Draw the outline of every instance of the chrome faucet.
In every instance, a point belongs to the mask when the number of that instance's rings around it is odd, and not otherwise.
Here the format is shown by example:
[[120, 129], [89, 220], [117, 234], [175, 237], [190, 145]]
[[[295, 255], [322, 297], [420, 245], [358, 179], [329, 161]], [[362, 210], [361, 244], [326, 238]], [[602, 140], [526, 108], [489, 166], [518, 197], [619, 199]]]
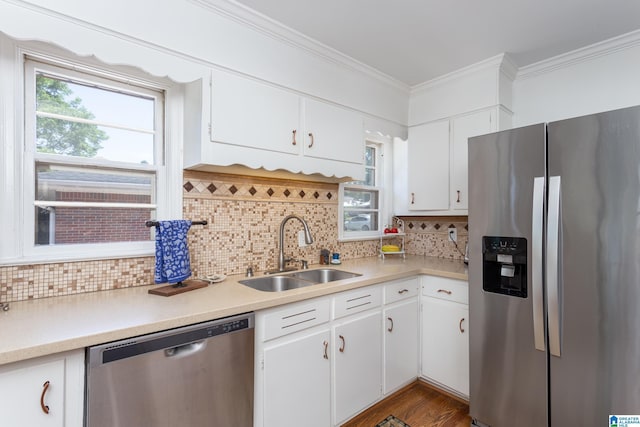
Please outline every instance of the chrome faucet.
[[304, 232], [305, 240], [306, 244], [313, 244], [313, 239], [311, 233], [307, 224], [305, 220], [295, 215], [287, 215], [282, 221], [280, 225], [279, 236], [279, 248], [278, 267], [277, 272], [281, 272], [286, 271], [285, 267], [285, 263], [293, 259], [285, 259], [284, 252], [284, 228], [287, 221], [291, 219], [295, 219], [299, 220], [302, 224], [304, 228]]

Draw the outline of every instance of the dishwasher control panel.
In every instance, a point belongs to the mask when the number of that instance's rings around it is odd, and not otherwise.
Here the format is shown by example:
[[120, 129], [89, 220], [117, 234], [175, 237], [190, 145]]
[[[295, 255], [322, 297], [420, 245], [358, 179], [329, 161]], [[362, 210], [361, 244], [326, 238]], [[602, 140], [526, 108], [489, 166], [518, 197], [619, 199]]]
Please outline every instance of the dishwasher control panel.
[[249, 320], [248, 318], [240, 319], [224, 323], [208, 327], [207, 330], [207, 337], [211, 337], [240, 330], [246, 329], [250, 327]]

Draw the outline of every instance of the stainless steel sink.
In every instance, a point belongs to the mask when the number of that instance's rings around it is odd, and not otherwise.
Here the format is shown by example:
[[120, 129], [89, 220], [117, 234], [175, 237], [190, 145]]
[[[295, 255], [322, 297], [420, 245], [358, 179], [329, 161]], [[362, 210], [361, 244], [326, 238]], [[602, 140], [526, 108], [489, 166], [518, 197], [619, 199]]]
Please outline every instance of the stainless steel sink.
[[340, 270], [324, 268], [326, 269], [306, 270], [284, 275], [274, 275], [242, 280], [238, 282], [257, 290], [271, 292], [279, 292], [302, 287], [351, 278], [361, 276], [361, 274], [353, 273]]
[[254, 289], [262, 291], [273, 292], [279, 292], [316, 284], [316, 282], [301, 279], [282, 275], [275, 275], [271, 276], [267, 276], [239, 281], [239, 282]]
[[290, 276], [306, 280], [312, 281], [316, 283], [324, 283], [356, 277], [361, 276], [361, 274], [353, 273], [345, 271], [325, 268], [326, 269], [306, 270], [300, 271], [290, 274]]

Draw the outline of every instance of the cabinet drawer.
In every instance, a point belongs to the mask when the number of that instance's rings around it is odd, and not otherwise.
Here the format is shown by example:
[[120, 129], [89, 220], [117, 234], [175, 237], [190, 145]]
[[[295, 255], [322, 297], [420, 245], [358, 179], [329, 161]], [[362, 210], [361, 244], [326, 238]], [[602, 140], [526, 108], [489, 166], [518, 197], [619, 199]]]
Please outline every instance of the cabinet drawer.
[[319, 300], [297, 304], [273, 311], [264, 315], [264, 335], [263, 340], [265, 341], [328, 322], [330, 317], [330, 301], [327, 297]]
[[334, 297], [334, 318], [338, 318], [370, 309], [381, 306], [382, 294], [380, 286], [370, 286], [367, 287], [339, 294]]
[[423, 295], [465, 304], [468, 304], [468, 284], [466, 281], [430, 276], [423, 276], [423, 288], [422, 293]]
[[418, 278], [412, 278], [392, 282], [384, 285], [384, 303], [389, 304], [418, 295]]

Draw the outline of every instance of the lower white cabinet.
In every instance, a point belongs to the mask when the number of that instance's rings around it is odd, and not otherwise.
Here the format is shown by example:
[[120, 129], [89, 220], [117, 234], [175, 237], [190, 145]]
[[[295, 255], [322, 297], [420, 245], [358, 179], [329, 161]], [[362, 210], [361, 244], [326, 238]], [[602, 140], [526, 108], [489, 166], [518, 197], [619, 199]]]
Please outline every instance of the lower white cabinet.
[[334, 326], [333, 331], [334, 338], [333, 342], [334, 368], [334, 398], [335, 414], [334, 425], [338, 425], [350, 418], [380, 399], [382, 392], [381, 388], [382, 380], [382, 336], [380, 332], [381, 313], [379, 309], [364, 314], [352, 316]]
[[0, 366], [0, 425], [9, 427], [32, 426], [81, 427], [83, 423], [84, 377], [84, 350], [76, 351], [47, 356]]
[[465, 281], [431, 276], [422, 276], [388, 282], [256, 312], [256, 391], [254, 426], [259, 427], [338, 426], [383, 398], [420, 377], [441, 388], [464, 398], [469, 398], [468, 285]]
[[384, 308], [383, 318], [385, 322], [384, 331], [384, 364], [385, 368], [384, 389], [385, 395], [398, 389], [414, 381], [418, 375], [419, 336], [418, 301], [415, 297]]
[[428, 276], [424, 276], [421, 301], [422, 307], [422, 326], [421, 375], [427, 380], [464, 398], [468, 398], [469, 386], [468, 284], [463, 281]]
[[264, 426], [297, 427], [303, 425], [311, 427], [325, 427], [330, 425], [331, 417], [330, 394], [330, 366], [328, 345], [330, 340], [330, 330], [326, 327], [288, 337], [264, 347]]

